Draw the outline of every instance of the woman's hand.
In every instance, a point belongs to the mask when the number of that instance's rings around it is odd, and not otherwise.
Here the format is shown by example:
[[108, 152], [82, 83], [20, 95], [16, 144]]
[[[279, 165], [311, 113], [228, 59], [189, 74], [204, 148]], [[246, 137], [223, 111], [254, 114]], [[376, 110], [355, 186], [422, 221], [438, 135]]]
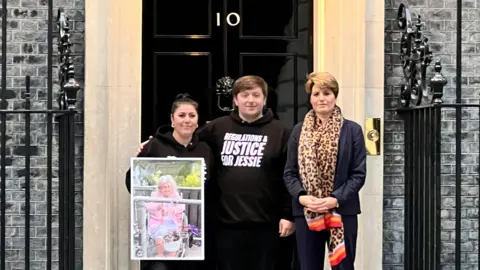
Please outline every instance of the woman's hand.
[[299, 197], [299, 203], [305, 207], [310, 211], [318, 213], [322, 213], [328, 211], [328, 209], [319, 207], [320, 203], [319, 199], [313, 196], [309, 195], [303, 195]]
[[153, 137], [154, 136], [149, 136], [149, 140], [145, 141], [144, 142], [140, 144], [139, 148], [137, 150], [136, 156], [137, 156], [142, 152], [144, 145], [148, 143], [150, 139], [151, 140]]
[[337, 207], [338, 203], [337, 199], [332, 197], [329, 197], [321, 199], [315, 197], [310, 195], [303, 195], [299, 197], [299, 202], [304, 206], [310, 211], [318, 213], [324, 213], [328, 211], [333, 208]]
[[337, 207], [338, 205], [338, 200], [336, 198], [330, 197], [326, 197], [328, 198], [319, 199], [320, 203], [319, 206], [321, 207], [325, 207], [329, 209], [332, 209]]
[[300, 196], [299, 197], [299, 203], [305, 207], [309, 208], [314, 206], [315, 204], [318, 200], [319, 199], [315, 197], [310, 195], [302, 195]]
[[167, 211], [167, 215], [173, 218], [175, 218], [176, 215], [175, 210], [173, 207], [169, 207]]

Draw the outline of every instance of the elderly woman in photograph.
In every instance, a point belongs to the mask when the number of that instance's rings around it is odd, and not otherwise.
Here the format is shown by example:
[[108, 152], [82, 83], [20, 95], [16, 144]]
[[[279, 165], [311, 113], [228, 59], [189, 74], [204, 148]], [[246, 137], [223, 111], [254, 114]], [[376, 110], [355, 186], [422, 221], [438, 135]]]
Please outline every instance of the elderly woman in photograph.
[[357, 216], [360, 212], [359, 192], [364, 184], [366, 175], [366, 152], [363, 133], [360, 125], [343, 117], [341, 110], [336, 104], [336, 100], [339, 93], [338, 81], [330, 74], [325, 72], [310, 73], [305, 86], [313, 109], [307, 113], [303, 121], [295, 126], [290, 137], [288, 148], [287, 161], [284, 173], [284, 181], [293, 199], [293, 213], [297, 231], [296, 236], [298, 248], [298, 255], [302, 270], [324, 270], [324, 262], [325, 246], [328, 245], [329, 257], [330, 264], [334, 270], [347, 270], [354, 269], [358, 223]]
[[[164, 237], [172, 233], [178, 232], [182, 223], [183, 212], [185, 211], [185, 204], [174, 203], [181, 199], [175, 180], [171, 175], [165, 175], [160, 177], [157, 187], [157, 190], [152, 192], [151, 197], [158, 198], [164, 198], [171, 199], [171, 202], [167, 203], [159, 202], [150, 202], [146, 204], [146, 209], [149, 213], [149, 233], [154, 240], [155, 238], [156, 247], [158, 256], [164, 257], [165, 253], [164, 246]], [[167, 257], [172, 257], [176, 256], [176, 252], [170, 252]]]

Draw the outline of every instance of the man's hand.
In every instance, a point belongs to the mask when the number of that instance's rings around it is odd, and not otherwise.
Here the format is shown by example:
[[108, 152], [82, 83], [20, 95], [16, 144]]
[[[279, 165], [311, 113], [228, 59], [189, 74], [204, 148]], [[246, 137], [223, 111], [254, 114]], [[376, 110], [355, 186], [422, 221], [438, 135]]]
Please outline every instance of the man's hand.
[[142, 142], [137, 150], [136, 156], [138, 156], [142, 151], [145, 144], [149, 142], [149, 141], [150, 140], [154, 137], [153, 136], [149, 136], [149, 138], [150, 139], [146, 141]]
[[295, 225], [294, 223], [290, 221], [285, 219], [281, 219], [279, 223], [279, 229], [280, 237], [286, 237], [292, 234], [295, 230]]

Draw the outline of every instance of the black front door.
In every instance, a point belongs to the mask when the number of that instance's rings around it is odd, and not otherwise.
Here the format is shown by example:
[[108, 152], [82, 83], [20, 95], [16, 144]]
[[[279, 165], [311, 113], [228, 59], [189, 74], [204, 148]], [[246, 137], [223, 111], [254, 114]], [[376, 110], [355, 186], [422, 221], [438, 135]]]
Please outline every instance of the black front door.
[[216, 84], [218, 80], [227, 76], [234, 79], [244, 75], [259, 75], [266, 80], [270, 88], [267, 103], [281, 121], [291, 127], [303, 117], [308, 108], [307, 96], [303, 88], [306, 76], [313, 68], [312, 54], [313, 8], [313, 0], [194, 0], [186, 1], [144, 0], [143, 32], [142, 109], [142, 140], [153, 134], [156, 128], [161, 125], [170, 124], [170, 116], [171, 104], [178, 93], [189, 93], [200, 105], [200, 126], [207, 121], [226, 114], [231, 106], [231, 96], [217, 96]]

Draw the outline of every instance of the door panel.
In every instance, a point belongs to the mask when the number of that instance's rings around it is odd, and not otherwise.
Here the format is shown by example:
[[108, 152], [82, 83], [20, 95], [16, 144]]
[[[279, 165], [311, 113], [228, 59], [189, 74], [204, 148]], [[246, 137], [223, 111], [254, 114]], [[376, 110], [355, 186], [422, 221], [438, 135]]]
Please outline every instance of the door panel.
[[239, 12], [242, 21], [239, 27], [231, 27], [228, 32], [229, 44], [228, 48], [229, 62], [229, 73], [234, 77], [252, 74], [261, 76], [266, 80], [270, 88], [267, 104], [274, 112], [277, 117], [288, 126], [291, 127], [303, 118], [308, 109], [308, 97], [303, 88], [307, 74], [312, 70], [311, 58], [309, 54], [310, 42], [310, 20], [309, 1], [285, 0], [265, 0], [261, 1], [253, 0], [228, 0], [228, 12]]
[[308, 99], [303, 88], [306, 75], [313, 69], [311, 35], [313, 0], [206, 0], [190, 1], [144, 0], [143, 30], [142, 87], [142, 140], [153, 134], [159, 125], [170, 125], [170, 109], [175, 96], [179, 93], [187, 92], [200, 103], [200, 125], [215, 118], [230, 113], [218, 107], [231, 107], [231, 96], [223, 97], [219, 106], [215, 83], [226, 75], [235, 79], [244, 75], [258, 75], [266, 80], [270, 88], [267, 104], [281, 121], [290, 127], [302, 119], [308, 108]]
[[[154, 123], [169, 124], [169, 122], [165, 122], [164, 116], [169, 116], [171, 112], [171, 105], [176, 96], [180, 92], [188, 92], [199, 104], [199, 109], [202, 113], [199, 116], [201, 121], [209, 120], [204, 118], [211, 114], [212, 104], [212, 98], [204, 93], [203, 88], [196, 88], [195, 85], [200, 85], [210, 87], [212, 86], [211, 75], [213, 67], [212, 64], [212, 55], [209, 53], [187, 52], [156, 52], [154, 60], [154, 85], [153, 89], [162, 89], [162, 91], [154, 91], [153, 100], [155, 105]], [[172, 68], [173, 66], [188, 67], [184, 72], [179, 72], [179, 69]], [[187, 72], [190, 70], [196, 72]], [[178, 91], [174, 89], [183, 90]]]
[[199, 104], [200, 124], [210, 119], [215, 107], [214, 106], [215, 91], [213, 78], [222, 76], [222, 36], [221, 29], [214, 27], [214, 16], [213, 9], [218, 9], [219, 5], [215, 6], [213, 0], [191, 1], [187, 3], [180, 1], [154, 0], [143, 0], [143, 41], [142, 64], [142, 140], [153, 134], [160, 125], [171, 125], [170, 116], [171, 106], [176, 95], [182, 93], [189, 93]]
[[212, 14], [210, 11], [212, 8], [212, 0], [206, 1], [189, 1], [187, 5], [184, 1], [167, 1], [162, 0], [158, 1], [153, 1], [154, 21], [154, 33], [156, 37], [173, 37], [193, 35], [208, 37], [212, 37]]
[[[293, 71], [297, 69], [298, 64], [296, 54], [282, 53], [275, 54], [273, 53], [268, 54], [266, 53], [259, 54], [245, 53], [240, 53], [240, 74], [263, 74], [263, 78], [268, 82], [269, 88], [269, 96], [267, 100], [267, 106], [272, 109], [276, 116], [280, 120], [290, 127], [297, 123], [296, 113], [299, 109], [298, 100], [298, 88], [291, 84], [299, 79]], [[274, 72], [265, 72], [265, 70], [272, 70], [274, 67], [281, 67]]]
[[[239, 38], [256, 38], [267, 39], [278, 38], [282, 39], [291, 38], [296, 38], [298, 26], [297, 22], [298, 14], [297, 10], [298, 2], [297, 0], [283, 0], [273, 1], [269, 0], [263, 1], [241, 0], [238, 1], [238, 11], [243, 22], [239, 25]], [[232, 6], [231, 10], [235, 10], [235, 1], [228, 1]]]

